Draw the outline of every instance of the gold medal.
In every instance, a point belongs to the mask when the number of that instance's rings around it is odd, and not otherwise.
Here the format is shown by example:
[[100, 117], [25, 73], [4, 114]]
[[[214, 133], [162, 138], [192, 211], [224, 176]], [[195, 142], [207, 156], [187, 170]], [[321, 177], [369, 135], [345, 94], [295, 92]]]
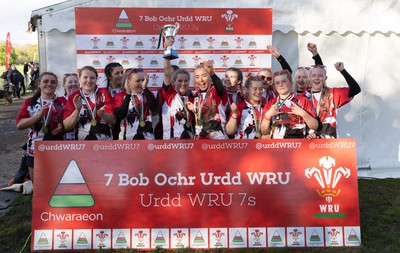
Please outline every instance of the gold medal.
[[139, 124], [141, 128], [142, 127], [145, 127], [146, 124], [145, 121], [141, 120]]
[[189, 121], [186, 123], [186, 127], [189, 128], [191, 127], [191, 123]]
[[256, 132], [255, 136], [256, 138], [260, 138], [261, 137], [261, 133], [260, 132]]
[[49, 133], [48, 132], [48, 130], [47, 126], [45, 126], [42, 128], [42, 132], [45, 134]]
[[94, 126], [98, 125], [97, 124], [97, 121], [94, 119], [91, 120], [91, 125]]
[[199, 119], [197, 121], [197, 125], [199, 126], [203, 126], [203, 120]]

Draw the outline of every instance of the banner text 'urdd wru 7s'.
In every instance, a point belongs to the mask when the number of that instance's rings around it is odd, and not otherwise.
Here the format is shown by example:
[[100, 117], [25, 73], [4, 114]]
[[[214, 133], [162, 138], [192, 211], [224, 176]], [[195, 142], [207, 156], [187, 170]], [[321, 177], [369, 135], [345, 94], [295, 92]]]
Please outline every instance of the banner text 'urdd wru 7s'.
[[333, 140], [261, 140], [241, 141], [237, 140], [215, 141], [66, 141], [62, 142], [52, 141], [36, 143], [32, 228], [32, 250], [66, 250], [120, 248], [151, 250], [160, 247], [169, 249], [184, 248], [231, 248], [310, 247], [360, 246], [361, 240], [359, 216], [356, 155], [356, 144], [354, 139], [337, 139]]

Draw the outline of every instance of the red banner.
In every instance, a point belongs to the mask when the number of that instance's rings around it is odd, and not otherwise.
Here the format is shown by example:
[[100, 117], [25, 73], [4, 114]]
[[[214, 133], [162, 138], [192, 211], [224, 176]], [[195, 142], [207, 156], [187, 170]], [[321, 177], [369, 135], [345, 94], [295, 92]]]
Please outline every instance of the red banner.
[[12, 51], [12, 46], [10, 37], [10, 33], [8, 31], [7, 35], [6, 40], [5, 55], [6, 53], [5, 61], [5, 63], [6, 71], [9, 67], [10, 59]]
[[[272, 34], [272, 9], [238, 8], [110, 8], [76, 8], [76, 34], [113, 34], [117, 33], [132, 34], [143, 34], [158, 35], [162, 27], [167, 24], [171, 24], [180, 23], [180, 29], [185, 34], [190, 34], [194, 35], [203, 34], [226, 34], [226, 32], [232, 32], [243, 35], [254, 34]], [[257, 19], [253, 18], [257, 15]]]
[[40, 142], [36, 143], [32, 231], [32, 250], [69, 250], [111, 248], [129, 248], [149, 250], [159, 247], [172, 249], [184, 247], [197, 248], [231, 248], [312, 247], [359, 246], [361, 241], [359, 215], [355, 141], [351, 139], [329, 140], [259, 140], [249, 141], [230, 140], [224, 141], [88, 141]]
[[149, 87], [158, 88], [162, 86], [163, 74], [164, 52], [160, 37], [160, 30], [166, 25], [176, 25], [176, 32], [174, 47], [178, 52], [179, 57], [170, 63], [187, 70], [193, 69], [204, 61], [212, 61], [218, 75], [222, 78], [228, 67], [235, 67], [248, 70], [248, 72], [256, 72], [261, 68], [271, 68], [271, 55], [266, 46], [272, 44], [272, 23], [273, 11], [269, 8], [89, 8], [83, 7], [75, 9], [77, 63], [78, 69], [86, 65], [94, 66], [100, 73], [98, 82], [100, 86], [106, 86], [106, 79], [102, 71], [109, 62], [118, 62], [125, 68], [144, 68], [149, 75]]

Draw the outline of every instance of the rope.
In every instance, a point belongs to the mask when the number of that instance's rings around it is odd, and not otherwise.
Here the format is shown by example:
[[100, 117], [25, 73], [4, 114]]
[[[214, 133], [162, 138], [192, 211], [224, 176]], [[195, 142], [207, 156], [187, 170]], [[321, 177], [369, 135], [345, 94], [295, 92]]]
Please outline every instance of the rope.
[[31, 232], [28, 237], [25, 242], [25, 243], [23, 247], [20, 251], [19, 253], [22, 253], [23, 251], [26, 247], [29, 240], [31, 236]]

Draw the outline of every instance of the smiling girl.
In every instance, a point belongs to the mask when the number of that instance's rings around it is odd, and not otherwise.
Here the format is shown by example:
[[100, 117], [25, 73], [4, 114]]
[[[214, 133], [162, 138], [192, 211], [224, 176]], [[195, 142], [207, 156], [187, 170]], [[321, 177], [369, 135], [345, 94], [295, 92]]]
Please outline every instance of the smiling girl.
[[16, 119], [16, 127], [20, 130], [29, 128], [29, 139], [27, 143], [27, 157], [26, 162], [29, 169], [30, 178], [33, 180], [34, 153], [35, 152], [34, 145], [35, 141], [48, 140], [63, 140], [64, 129], [62, 123], [62, 115], [64, 107], [63, 99], [58, 99], [55, 93], [56, 91], [58, 82], [57, 77], [54, 73], [48, 72], [44, 72], [39, 76], [38, 83], [38, 89], [32, 97], [27, 99], [21, 108]]
[[[159, 92], [159, 103], [161, 106], [161, 111], [162, 139], [166, 140], [173, 139], [194, 139], [194, 114], [188, 109], [186, 105], [189, 101], [193, 103], [193, 96], [189, 88], [190, 74], [185, 70], [181, 69], [173, 70], [169, 59], [164, 59], [164, 76], [163, 85]], [[166, 47], [172, 45], [174, 41], [167, 40], [164, 46]]]
[[[66, 73], [63, 75], [63, 79], [62, 86], [64, 90], [64, 96], [59, 98], [59, 99], [63, 99], [63, 103], [66, 104], [70, 95], [76, 91], [79, 90], [80, 86], [79, 82], [78, 75], [77, 73]], [[75, 136], [74, 132], [66, 132], [64, 138], [66, 140], [74, 140]]]
[[65, 110], [63, 123], [66, 131], [71, 131], [75, 130], [75, 140], [112, 140], [110, 125], [115, 124], [114, 106], [113, 99], [109, 93], [105, 88], [98, 88], [97, 83], [98, 74], [96, 69], [90, 66], [84, 66], [79, 73], [80, 90], [77, 91], [71, 94], [66, 105]]
[[123, 82], [125, 91], [117, 94], [115, 98], [115, 103], [117, 119], [121, 122], [121, 129], [125, 129], [123, 133], [122, 131], [119, 136], [119, 140], [125, 140], [140, 139], [153, 140], [154, 138], [152, 123], [152, 113], [157, 111], [158, 105], [154, 95], [147, 87], [149, 78], [148, 74], [144, 73], [142, 69], [133, 68], [125, 70]]
[[107, 64], [104, 70], [107, 80], [107, 88], [112, 97], [116, 97], [114, 96], [122, 91], [123, 75], [123, 68], [121, 64], [116, 62], [112, 62], [108, 64]]
[[292, 81], [290, 72], [287, 70], [282, 70], [273, 73], [273, 82], [274, 88], [278, 94], [276, 98], [268, 102], [263, 109], [264, 114], [261, 126], [261, 131], [265, 138], [281, 139], [286, 138], [305, 138], [306, 131], [306, 127], [316, 130], [319, 126], [319, 121], [315, 119], [316, 115], [309, 100], [300, 96], [295, 96], [292, 90]]
[[246, 81], [245, 85], [247, 89], [248, 93], [248, 99], [238, 104], [234, 103], [231, 104], [231, 114], [228, 122], [226, 126], [226, 131], [228, 135], [235, 135], [235, 139], [257, 139], [261, 137], [261, 123], [262, 111], [264, 104], [261, 102], [264, 100], [262, 96], [263, 92], [263, 79], [258, 76], [249, 76]]
[[204, 62], [196, 68], [194, 72], [194, 79], [195, 85], [198, 89], [195, 95], [194, 103], [188, 102], [188, 107], [195, 115], [196, 128], [195, 129], [196, 139], [227, 139], [224, 129], [226, 121], [225, 115], [226, 105], [228, 101], [228, 98], [226, 90], [222, 83], [221, 79], [215, 74], [212, 62]]
[[327, 76], [325, 66], [317, 65], [312, 68], [310, 74], [310, 82], [311, 88], [302, 94], [311, 101], [314, 110], [316, 114], [320, 119], [322, 123], [322, 128], [318, 131], [311, 131], [307, 138], [311, 139], [318, 138], [337, 138], [337, 110], [352, 100], [354, 96], [361, 92], [360, 86], [358, 84], [350, 74], [345, 70], [342, 62], [337, 62], [335, 65], [336, 70], [342, 74], [346, 81], [349, 87], [329, 88], [326, 85]]

